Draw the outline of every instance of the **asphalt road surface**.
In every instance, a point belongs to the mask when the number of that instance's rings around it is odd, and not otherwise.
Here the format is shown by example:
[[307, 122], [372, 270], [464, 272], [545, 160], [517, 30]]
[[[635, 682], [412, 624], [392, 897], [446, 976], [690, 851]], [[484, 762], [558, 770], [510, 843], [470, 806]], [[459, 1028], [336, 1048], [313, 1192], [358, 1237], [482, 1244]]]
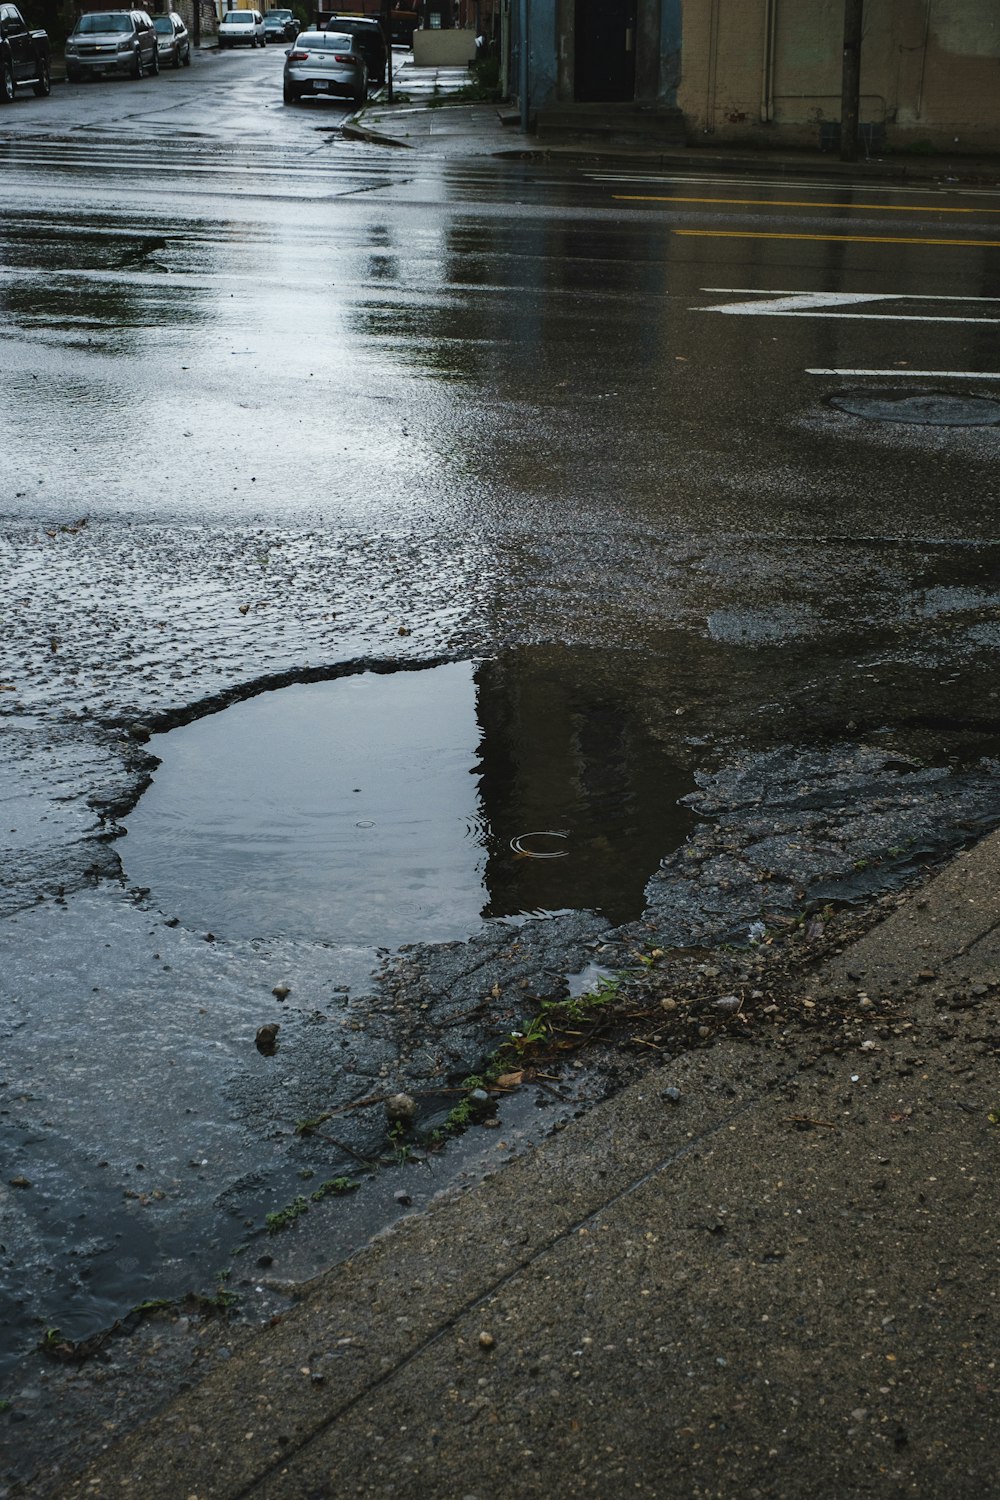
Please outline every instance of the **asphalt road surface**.
[[[343, 139], [339, 105], [281, 106], [281, 50], [197, 56], [190, 70], [21, 98], [0, 115], [0, 783], [6, 844], [0, 886], [6, 1101], [0, 1120], [9, 1388], [26, 1400], [18, 1363], [52, 1327], [85, 1338], [143, 1299], [207, 1285], [310, 1173], [372, 1155], [379, 1127], [367, 1116], [334, 1166], [295, 1136], [295, 1119], [371, 1093], [468, 1070], [512, 1017], [510, 995], [483, 1018], [482, 968], [511, 938], [489, 926], [412, 961], [412, 1009], [398, 1015], [374, 971], [399, 941], [394, 925], [300, 930], [265, 907], [221, 917], [216, 876], [193, 869], [131, 870], [120, 836], [173, 727], [285, 684], [469, 662], [463, 747], [483, 790], [467, 824], [486, 910], [593, 910], [524, 927], [523, 981], [535, 994], [585, 962], [609, 921], [652, 914], [670, 940], [720, 935], [717, 880], [678, 895], [693, 806], [748, 869], [760, 848], [791, 904], [875, 865], [888, 882], [915, 848], [948, 847], [996, 819], [1000, 395], [1000, 194], [949, 182], [919, 188], [607, 171], [533, 160], [428, 158]], [[577, 816], [609, 885], [590, 887], [568, 860], [512, 862], [510, 837], [574, 827]], [[391, 1194], [303, 1252], [288, 1273], [307, 1271], [393, 1210]], [[408, 722], [429, 764], [444, 711], [431, 690]], [[273, 817], [299, 859], [283, 888], [320, 878], [282, 803]], [[446, 994], [450, 1007], [448, 1056], [413, 1021]], [[290, 734], [268, 752], [277, 791], [296, 781]], [[271, 1059], [254, 1050], [255, 1028], [281, 1016], [282, 1049]], [[655, 846], [634, 854], [636, 825], [653, 823]], [[751, 881], [732, 921], [758, 913]], [[407, 720], [391, 773], [406, 776]], [[236, 757], [239, 731], [206, 754]], [[807, 806], [813, 834], [795, 842]]]

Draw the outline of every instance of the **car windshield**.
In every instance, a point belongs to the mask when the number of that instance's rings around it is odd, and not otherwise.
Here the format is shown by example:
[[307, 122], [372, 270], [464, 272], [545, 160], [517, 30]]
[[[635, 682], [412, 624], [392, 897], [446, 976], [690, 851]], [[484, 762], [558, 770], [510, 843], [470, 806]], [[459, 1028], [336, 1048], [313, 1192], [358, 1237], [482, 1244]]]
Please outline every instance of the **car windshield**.
[[253, 24], [253, 15], [249, 12], [230, 12], [223, 18], [227, 23], [234, 24]]
[[155, 30], [160, 33], [173, 34], [173, 24], [170, 18], [166, 16], [156, 16], [153, 22]]
[[290, 10], [272, 10], [265, 13], [264, 20], [279, 20], [283, 22], [292, 19], [292, 14]]
[[82, 33], [105, 33], [130, 32], [132, 28], [131, 18], [123, 15], [93, 13], [81, 16], [77, 24], [77, 32]]

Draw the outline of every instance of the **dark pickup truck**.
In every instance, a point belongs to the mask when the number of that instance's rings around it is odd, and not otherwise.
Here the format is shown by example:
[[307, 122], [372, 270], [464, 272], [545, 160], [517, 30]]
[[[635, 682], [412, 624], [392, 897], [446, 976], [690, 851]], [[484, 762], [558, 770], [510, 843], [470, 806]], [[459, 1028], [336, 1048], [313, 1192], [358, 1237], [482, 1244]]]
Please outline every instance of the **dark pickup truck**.
[[29, 30], [17, 6], [0, 0], [0, 105], [14, 100], [18, 86], [31, 85], [35, 94], [41, 97], [51, 93], [48, 35], [45, 30]]

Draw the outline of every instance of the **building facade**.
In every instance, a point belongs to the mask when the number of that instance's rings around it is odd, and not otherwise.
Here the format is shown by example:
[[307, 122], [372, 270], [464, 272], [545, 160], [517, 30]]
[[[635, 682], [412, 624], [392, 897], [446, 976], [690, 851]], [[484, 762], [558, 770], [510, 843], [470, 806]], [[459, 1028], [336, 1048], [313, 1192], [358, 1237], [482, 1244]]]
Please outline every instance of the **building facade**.
[[[832, 147], [839, 135], [845, 0], [510, 0], [511, 82], [515, 96], [521, 92], [520, 48], [526, 42], [528, 118], [555, 107], [605, 103], [666, 110], [678, 105], [689, 143]], [[1000, 0], [866, 0], [861, 58], [861, 139], [875, 148], [962, 151], [1000, 151]]]

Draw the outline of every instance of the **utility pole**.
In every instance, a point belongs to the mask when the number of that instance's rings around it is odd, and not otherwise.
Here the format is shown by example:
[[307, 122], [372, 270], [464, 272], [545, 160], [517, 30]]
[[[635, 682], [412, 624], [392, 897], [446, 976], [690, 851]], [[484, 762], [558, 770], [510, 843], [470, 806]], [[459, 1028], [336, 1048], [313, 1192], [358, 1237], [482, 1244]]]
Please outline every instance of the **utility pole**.
[[393, 77], [392, 27], [391, 0], [382, 0], [381, 23], [387, 51], [386, 72], [387, 94], [387, 101], [390, 105], [394, 102]]
[[864, 0], [845, 0], [841, 119], [840, 160], [847, 162], [855, 161], [857, 157], [859, 125], [860, 73]]

